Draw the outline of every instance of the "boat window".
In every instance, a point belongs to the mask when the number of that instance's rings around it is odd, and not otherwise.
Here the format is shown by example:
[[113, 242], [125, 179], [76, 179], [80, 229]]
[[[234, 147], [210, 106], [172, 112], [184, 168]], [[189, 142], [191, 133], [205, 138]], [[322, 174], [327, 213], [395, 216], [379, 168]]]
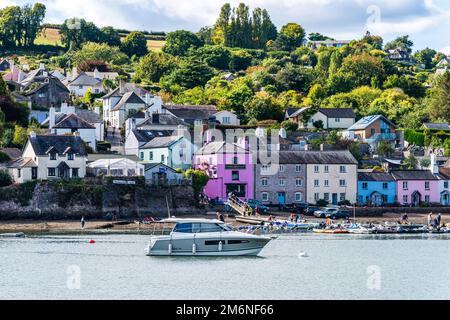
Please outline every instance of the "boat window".
[[193, 223], [192, 226], [192, 233], [199, 233], [204, 231], [201, 231], [201, 224], [197, 223]]
[[192, 224], [190, 223], [179, 223], [181, 224], [177, 224], [174, 229], [174, 232], [185, 233], [192, 233]]
[[214, 240], [210, 241], [205, 241], [205, 245], [208, 246], [213, 246], [211, 245], [218, 246], [220, 242], [219, 240], [218, 240]]
[[219, 224], [219, 226], [222, 230], [223, 231], [232, 231], [232, 228], [229, 226], [225, 224]]
[[238, 244], [249, 243], [249, 241], [247, 240], [228, 240], [228, 244], [232, 245], [233, 244]]
[[201, 232], [205, 233], [206, 232], [219, 232], [223, 230], [218, 226], [220, 225], [214, 224], [209, 224], [203, 223], [201, 226]]

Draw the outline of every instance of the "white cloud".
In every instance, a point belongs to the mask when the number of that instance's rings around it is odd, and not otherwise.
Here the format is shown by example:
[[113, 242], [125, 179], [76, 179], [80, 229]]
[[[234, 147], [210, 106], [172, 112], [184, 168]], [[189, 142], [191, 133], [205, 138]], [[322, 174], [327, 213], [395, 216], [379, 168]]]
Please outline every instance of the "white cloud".
[[3, 8], [9, 6], [13, 6], [17, 5], [17, 3], [13, 1], [9, 0], [0, 0], [0, 8]]

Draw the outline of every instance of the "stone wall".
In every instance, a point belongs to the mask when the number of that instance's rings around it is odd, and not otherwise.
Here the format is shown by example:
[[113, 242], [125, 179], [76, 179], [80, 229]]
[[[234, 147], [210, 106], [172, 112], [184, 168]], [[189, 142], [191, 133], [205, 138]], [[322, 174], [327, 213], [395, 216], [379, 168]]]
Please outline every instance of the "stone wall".
[[11, 219], [78, 219], [83, 216], [92, 219], [108, 219], [114, 216], [121, 219], [130, 218], [136, 218], [150, 216], [167, 217], [169, 207], [171, 215], [200, 214], [204, 212], [196, 207], [192, 186], [157, 187], [139, 184], [135, 185], [118, 185], [111, 182], [91, 183], [81, 179], [77, 182], [71, 182], [45, 181], [29, 184], [26, 188], [22, 186], [16, 186], [5, 188], [0, 188], [0, 220]]

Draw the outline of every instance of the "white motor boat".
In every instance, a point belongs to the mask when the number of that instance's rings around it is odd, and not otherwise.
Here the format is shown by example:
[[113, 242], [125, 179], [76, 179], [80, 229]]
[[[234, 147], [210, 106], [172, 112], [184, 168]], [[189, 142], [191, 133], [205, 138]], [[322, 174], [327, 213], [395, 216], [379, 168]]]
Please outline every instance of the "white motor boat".
[[152, 236], [147, 250], [147, 255], [152, 256], [257, 256], [261, 251], [271, 240], [271, 238], [238, 232], [234, 231], [224, 223], [218, 220], [198, 219], [168, 219], [160, 222], [163, 223], [175, 224], [170, 235]]

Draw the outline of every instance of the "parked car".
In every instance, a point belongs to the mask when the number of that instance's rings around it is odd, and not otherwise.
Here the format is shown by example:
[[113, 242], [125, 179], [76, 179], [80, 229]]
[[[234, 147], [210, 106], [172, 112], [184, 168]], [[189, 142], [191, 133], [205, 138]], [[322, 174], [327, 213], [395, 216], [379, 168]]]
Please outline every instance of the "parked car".
[[308, 206], [308, 204], [304, 203], [294, 203], [294, 204], [286, 206], [285, 209], [285, 211], [298, 214], [305, 214], [307, 210]]
[[305, 212], [306, 216], [307, 215], [313, 216], [316, 211], [320, 210], [320, 208], [316, 206], [308, 206]]
[[350, 217], [350, 213], [348, 210], [332, 207], [334, 208], [324, 208], [323, 210], [319, 210], [314, 212], [314, 216], [318, 218], [330, 218], [334, 220], [337, 219], [347, 219]]
[[265, 214], [269, 212], [269, 207], [265, 205], [261, 202], [257, 200], [251, 199], [250, 198], [247, 202], [248, 205], [254, 210], [256, 210], [256, 208], [259, 208], [260, 212], [261, 213]]

